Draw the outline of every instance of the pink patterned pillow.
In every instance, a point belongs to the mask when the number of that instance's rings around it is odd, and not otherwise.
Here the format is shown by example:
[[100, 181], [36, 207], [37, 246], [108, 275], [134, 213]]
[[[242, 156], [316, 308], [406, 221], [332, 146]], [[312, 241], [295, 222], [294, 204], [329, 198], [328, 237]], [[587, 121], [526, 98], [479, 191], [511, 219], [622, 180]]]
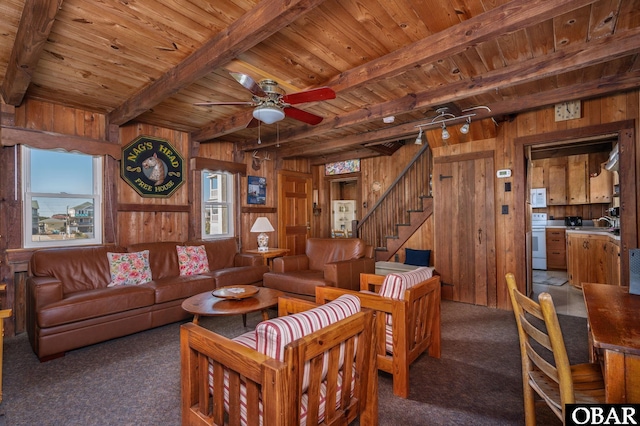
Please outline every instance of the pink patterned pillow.
[[152, 280], [152, 275], [149, 264], [149, 250], [145, 250], [140, 252], [126, 253], [116, 253], [108, 252], [107, 254], [110, 264], [110, 269], [111, 281], [108, 285], [108, 287], [123, 285], [136, 285], [145, 283]]
[[178, 257], [180, 271], [180, 275], [183, 276], [205, 273], [210, 271], [207, 255], [205, 248], [202, 244], [201, 246], [176, 246]]

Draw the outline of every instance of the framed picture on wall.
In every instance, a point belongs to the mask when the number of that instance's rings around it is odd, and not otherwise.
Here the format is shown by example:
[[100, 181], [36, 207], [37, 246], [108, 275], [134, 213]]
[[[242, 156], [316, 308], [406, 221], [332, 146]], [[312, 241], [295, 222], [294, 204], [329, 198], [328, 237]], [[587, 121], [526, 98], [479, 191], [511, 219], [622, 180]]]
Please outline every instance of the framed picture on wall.
[[325, 164], [325, 176], [345, 174], [359, 172], [360, 170], [360, 159], [352, 159], [354, 160], [349, 160]]
[[248, 196], [247, 203], [251, 204], [266, 205], [266, 178], [262, 177], [252, 176], [248, 176]]

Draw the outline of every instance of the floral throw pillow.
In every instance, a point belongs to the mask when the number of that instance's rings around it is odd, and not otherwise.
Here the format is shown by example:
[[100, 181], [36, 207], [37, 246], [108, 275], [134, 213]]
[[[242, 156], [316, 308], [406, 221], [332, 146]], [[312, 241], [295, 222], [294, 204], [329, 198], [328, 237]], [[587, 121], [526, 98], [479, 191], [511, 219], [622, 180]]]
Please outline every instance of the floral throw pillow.
[[202, 273], [210, 272], [208, 261], [207, 254], [204, 246], [176, 246], [177, 249], [179, 266], [181, 276], [192, 275]]
[[126, 253], [114, 253], [108, 252], [107, 254], [110, 264], [110, 269], [111, 281], [107, 287], [123, 285], [136, 285], [145, 283], [152, 280], [152, 275], [149, 264], [149, 250], [145, 250], [140, 252]]

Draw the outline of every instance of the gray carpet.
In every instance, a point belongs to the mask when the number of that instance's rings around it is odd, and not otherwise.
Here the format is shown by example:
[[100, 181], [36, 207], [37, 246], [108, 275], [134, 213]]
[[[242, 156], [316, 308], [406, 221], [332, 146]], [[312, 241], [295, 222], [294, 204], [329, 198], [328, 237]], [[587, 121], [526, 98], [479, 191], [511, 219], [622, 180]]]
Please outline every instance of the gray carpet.
[[[62, 358], [41, 364], [30, 348], [26, 335], [5, 339], [3, 401], [0, 407], [0, 425], [180, 425], [179, 338], [179, 324], [177, 323], [69, 352]], [[442, 359], [433, 359], [423, 354], [411, 367], [411, 392], [407, 400], [392, 395], [390, 375], [379, 373], [380, 425], [520, 425], [524, 423], [519, 353], [515, 321], [511, 312], [445, 301], [442, 305]], [[587, 358], [586, 319], [560, 316], [571, 362], [585, 362]], [[244, 331], [240, 316], [224, 318], [203, 318], [202, 326], [231, 337]], [[538, 409], [538, 425], [561, 424], [547, 408]], [[258, 314], [248, 316], [248, 328], [253, 328], [261, 318]]]

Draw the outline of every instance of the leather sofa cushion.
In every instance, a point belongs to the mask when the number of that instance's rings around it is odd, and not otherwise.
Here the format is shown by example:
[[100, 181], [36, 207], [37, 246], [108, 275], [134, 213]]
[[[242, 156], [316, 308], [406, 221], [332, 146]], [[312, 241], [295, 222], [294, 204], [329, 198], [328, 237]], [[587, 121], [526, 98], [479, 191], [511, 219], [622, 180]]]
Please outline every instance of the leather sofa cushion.
[[364, 257], [366, 249], [366, 245], [363, 240], [356, 238], [334, 239], [336, 238], [307, 238], [305, 253], [309, 258], [309, 268], [313, 270], [323, 270], [325, 264], [338, 261], [354, 259], [358, 259]]
[[294, 271], [283, 273], [278, 273], [272, 272], [264, 274], [263, 279], [263, 286], [289, 293], [315, 297], [315, 288], [318, 286], [326, 286], [323, 271], [305, 270], [301, 271]]
[[217, 288], [234, 285], [255, 285], [262, 286], [264, 273], [269, 272], [269, 267], [262, 265], [257, 266], [242, 266], [208, 272], [206, 275], [210, 276], [215, 279], [216, 287]]
[[216, 288], [214, 279], [206, 275], [192, 275], [190, 276], [177, 276], [154, 280], [143, 285], [153, 289], [155, 293], [155, 303], [157, 304], [187, 298], [194, 295], [208, 291], [212, 291]]
[[155, 301], [154, 290], [146, 285], [129, 285], [108, 288], [94, 289], [70, 294], [62, 300], [52, 303], [41, 309], [37, 314], [38, 327], [43, 328], [52, 327], [68, 323], [75, 322], [108, 315], [120, 312], [153, 305]]
[[66, 294], [101, 288], [106, 288], [111, 280], [109, 265], [109, 261], [107, 257], [107, 252], [126, 252], [125, 248], [112, 245], [105, 245], [101, 246], [88, 246], [44, 249], [36, 250], [31, 257], [29, 266], [30, 274], [36, 277], [54, 277], [63, 283], [63, 294]]
[[140, 243], [131, 245], [126, 248], [130, 252], [139, 252], [145, 250], [149, 250], [149, 262], [152, 273], [153, 280], [157, 280], [169, 277], [178, 277], [180, 273], [176, 246], [184, 244], [180, 242], [168, 241], [166, 242]]

